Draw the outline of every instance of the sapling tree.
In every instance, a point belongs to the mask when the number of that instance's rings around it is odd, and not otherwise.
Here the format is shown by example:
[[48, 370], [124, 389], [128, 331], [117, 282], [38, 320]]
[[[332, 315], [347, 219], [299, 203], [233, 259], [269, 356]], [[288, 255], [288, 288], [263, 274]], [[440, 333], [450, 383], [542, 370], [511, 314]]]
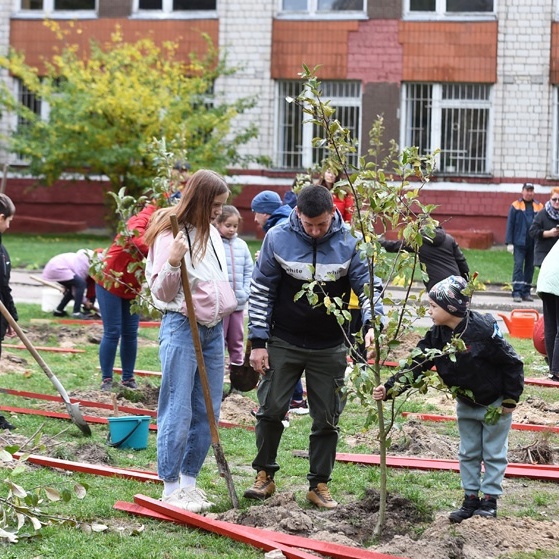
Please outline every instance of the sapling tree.
[[[335, 117], [335, 109], [322, 99], [320, 84], [314, 72], [305, 67], [302, 76], [305, 82], [300, 95], [287, 101], [299, 104], [307, 117], [322, 133], [321, 137], [314, 138], [313, 144], [326, 150], [328, 156], [322, 163], [324, 169], [330, 168], [344, 176], [335, 186], [335, 192], [341, 196], [351, 193], [356, 201], [351, 231], [359, 238], [358, 247], [366, 261], [371, 279], [375, 274], [383, 280], [384, 287], [381, 295], [385, 308], [385, 317], [377, 316], [372, 325], [374, 329], [374, 346], [364, 355], [358, 351], [363, 340], [359, 332], [354, 337], [347, 331], [351, 316], [341, 298], [329, 298], [317, 281], [310, 281], [297, 296], [306, 296], [312, 305], [324, 305], [329, 313], [333, 313], [344, 330], [353, 360], [353, 366], [345, 389], [347, 397], [358, 402], [365, 412], [364, 427], [377, 426], [380, 452], [380, 503], [378, 521], [373, 534], [380, 535], [386, 516], [387, 488], [387, 449], [390, 443], [389, 434], [402, 400], [392, 403], [386, 415], [383, 403], [375, 401], [372, 396], [373, 388], [380, 384], [385, 364], [414, 327], [415, 322], [426, 314], [426, 308], [421, 302], [423, 291], [417, 293], [411, 288], [414, 277], [425, 274], [419, 262], [418, 253], [424, 235], [433, 237], [437, 222], [430, 216], [435, 207], [420, 200], [421, 189], [428, 182], [435, 168], [437, 153], [426, 156], [420, 155], [416, 147], [400, 149], [392, 140], [386, 148], [383, 142], [384, 125], [382, 117], [378, 117], [369, 134], [369, 146], [366, 154], [359, 157], [357, 164], [352, 165], [348, 156], [358, 149], [357, 142]], [[442, 354], [453, 356], [465, 348], [460, 337], [456, 337], [442, 351], [430, 350], [423, 354], [417, 349], [397, 364], [404, 370], [413, 358], [429, 361]], [[395, 230], [409, 249], [400, 251], [395, 257], [388, 256], [378, 241], [379, 235]], [[425, 374], [411, 385], [413, 389], [424, 392], [430, 387], [446, 389], [439, 377], [433, 372]], [[390, 285], [396, 282], [404, 286], [404, 294], [396, 299], [390, 292]], [[372, 309], [374, 293], [366, 285], [366, 294], [370, 298]]]

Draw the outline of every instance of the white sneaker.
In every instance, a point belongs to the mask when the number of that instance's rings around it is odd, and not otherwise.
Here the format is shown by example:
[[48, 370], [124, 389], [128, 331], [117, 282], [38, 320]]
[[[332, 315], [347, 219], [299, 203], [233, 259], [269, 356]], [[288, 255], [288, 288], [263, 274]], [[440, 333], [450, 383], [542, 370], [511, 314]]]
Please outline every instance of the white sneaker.
[[201, 489], [195, 488], [188, 489], [176, 489], [171, 495], [162, 497], [162, 501], [169, 504], [190, 512], [199, 513], [210, 509], [215, 504], [208, 500], [205, 494]]
[[201, 507], [201, 512], [206, 511], [215, 506], [215, 503], [211, 502], [207, 497], [205, 493], [202, 489], [198, 488], [194, 488], [187, 490], [185, 490], [190, 498], [199, 502]]

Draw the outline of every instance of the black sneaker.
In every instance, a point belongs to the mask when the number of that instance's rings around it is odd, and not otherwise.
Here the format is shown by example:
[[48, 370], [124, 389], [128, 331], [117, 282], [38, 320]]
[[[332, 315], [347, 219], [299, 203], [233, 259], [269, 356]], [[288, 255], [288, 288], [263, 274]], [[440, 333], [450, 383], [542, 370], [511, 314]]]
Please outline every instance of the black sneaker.
[[460, 523], [464, 520], [472, 517], [480, 507], [480, 500], [478, 496], [473, 494], [469, 495], [466, 494], [462, 505], [460, 509], [454, 511], [449, 514], [449, 518], [450, 522], [455, 523]]
[[473, 515], [479, 516], [487, 518], [497, 518], [497, 501], [496, 497], [489, 495], [485, 495], [481, 501], [480, 505], [478, 509], [474, 511]]
[[113, 386], [113, 382], [112, 378], [106, 378], [102, 380], [102, 383], [100, 389], [102, 391], [111, 391]]
[[68, 315], [68, 313], [64, 310], [54, 310], [53, 312], [53, 316], [58, 317], [67, 317]]
[[8, 422], [4, 416], [2, 415], [0, 415], [0, 429], [3, 430], [7, 429], [10, 430], [14, 430], [15, 428], [15, 426]]
[[528, 302], [532, 302], [535, 300], [529, 295], [527, 296], [522, 297], [522, 301]]
[[121, 382], [121, 386], [122, 386], [129, 389], [133, 389], [133, 390], [138, 388], [137, 384], [135, 380], [136, 379], [130, 379], [126, 380], [122, 380]]

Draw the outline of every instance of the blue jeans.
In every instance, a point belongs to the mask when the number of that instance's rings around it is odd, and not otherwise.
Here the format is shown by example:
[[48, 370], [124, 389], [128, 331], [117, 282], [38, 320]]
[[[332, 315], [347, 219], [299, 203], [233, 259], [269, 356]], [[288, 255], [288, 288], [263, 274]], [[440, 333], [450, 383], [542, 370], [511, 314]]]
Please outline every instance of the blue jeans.
[[530, 293], [534, 272], [534, 244], [533, 240], [529, 241], [527, 240], [524, 248], [514, 244], [514, 265], [512, 279], [512, 297], [518, 296], [522, 298], [527, 297]]
[[[508, 437], [512, 422], [512, 414], [503, 414], [494, 426], [486, 424], [483, 419], [488, 408], [482, 406], [472, 406], [457, 400], [456, 404], [457, 420], [460, 438], [459, 459], [461, 481], [465, 494], [478, 494], [480, 489], [483, 494], [498, 497], [502, 494], [502, 483], [507, 465]], [[495, 408], [501, 404], [502, 398], [492, 404]], [[483, 462], [484, 474], [481, 478], [481, 466]]]
[[[167, 312], [162, 319], [159, 338], [160, 344], [160, 358], [162, 366], [162, 381], [160, 389], [158, 405], [158, 427], [157, 444], [158, 472], [159, 478], [166, 482], [173, 482], [179, 479], [179, 474], [197, 477], [207, 455], [211, 442], [211, 436], [206, 407], [196, 356], [190, 324], [185, 316], [176, 312]], [[205, 367], [207, 375], [214, 414], [217, 422], [219, 418], [224, 374], [224, 357], [223, 324], [221, 322], [211, 328], [198, 325]]]
[[137, 341], [139, 322], [139, 315], [130, 313], [131, 301], [120, 297], [111, 293], [96, 283], [96, 296], [103, 322], [103, 335], [99, 351], [99, 359], [103, 379], [112, 378], [117, 349], [120, 341], [120, 356], [122, 368], [122, 381], [133, 379], [137, 352]]

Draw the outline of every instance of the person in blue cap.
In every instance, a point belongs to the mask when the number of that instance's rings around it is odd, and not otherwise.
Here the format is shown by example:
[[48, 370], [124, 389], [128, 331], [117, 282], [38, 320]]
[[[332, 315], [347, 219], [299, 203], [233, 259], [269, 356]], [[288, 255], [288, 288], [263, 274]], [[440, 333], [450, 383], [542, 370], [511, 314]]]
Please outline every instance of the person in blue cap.
[[[270, 190], [264, 190], [255, 196], [251, 203], [251, 208], [254, 213], [254, 220], [266, 233], [273, 227], [287, 222], [293, 208], [287, 204], [283, 204], [281, 199], [278, 193]], [[303, 381], [299, 380], [294, 390], [289, 409], [290, 413], [303, 414], [309, 413], [307, 401], [304, 398]], [[289, 425], [288, 420], [288, 415], [284, 420], [284, 425]], [[255, 257], [258, 259], [258, 252]]]

